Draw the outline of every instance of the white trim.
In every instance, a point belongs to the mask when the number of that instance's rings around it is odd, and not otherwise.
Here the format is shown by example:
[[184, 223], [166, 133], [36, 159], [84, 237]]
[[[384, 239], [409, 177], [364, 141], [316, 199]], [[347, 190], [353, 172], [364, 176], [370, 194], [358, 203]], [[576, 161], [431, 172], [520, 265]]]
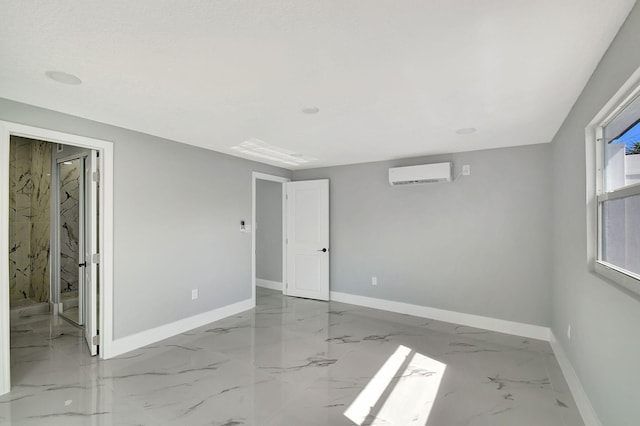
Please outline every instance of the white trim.
[[8, 180], [10, 135], [98, 150], [100, 154], [99, 164], [102, 171], [102, 178], [99, 204], [101, 209], [99, 228], [101, 230], [99, 251], [103, 255], [99, 276], [101, 287], [99, 304], [100, 308], [100, 357], [105, 359], [110, 357], [113, 332], [113, 185], [114, 168], [113, 142], [60, 132], [11, 122], [0, 121], [0, 169], [5, 170], [0, 180], [0, 268], [3, 272], [0, 276], [0, 344], [0, 395], [10, 390], [10, 353], [9, 338], [10, 334], [8, 293], [9, 289], [8, 264]]
[[[640, 68], [638, 68], [596, 115], [585, 128], [586, 168], [587, 244], [587, 262], [588, 268], [606, 282], [610, 281], [640, 295], [640, 281], [626, 274], [620, 273], [603, 265], [599, 260], [601, 252], [600, 242], [601, 238], [600, 219], [600, 201], [608, 197], [612, 199], [616, 195], [606, 194], [604, 184], [604, 162], [602, 144], [604, 143], [602, 128], [635, 100], [640, 94]], [[631, 190], [623, 189], [613, 193], [630, 194], [636, 192], [637, 188]]]
[[7, 167], [10, 160], [9, 145], [9, 130], [4, 126], [0, 125], [0, 170], [4, 170], [0, 179], [0, 271], [2, 271], [0, 277], [0, 395], [7, 393], [10, 389], [10, 329], [9, 278], [9, 262], [8, 258], [9, 236], [9, 207], [8, 203], [9, 197], [9, 167]]
[[260, 279], [261, 278], [256, 278], [256, 285], [260, 287], [266, 288], [274, 290], [281, 291], [283, 290], [283, 284], [284, 283], [275, 281]]
[[117, 356], [179, 334], [211, 323], [236, 314], [252, 309], [256, 305], [250, 298], [236, 303], [218, 308], [170, 323], [127, 336], [113, 341], [110, 356]]
[[640, 295], [640, 279], [637, 274], [635, 274], [629, 271], [625, 271], [615, 265], [602, 261], [596, 260], [594, 266], [594, 271], [600, 275], [610, 280], [632, 292]]
[[640, 194], [640, 184], [635, 184], [628, 186], [612, 191], [603, 193], [597, 196], [597, 201], [600, 202], [633, 196]]
[[[256, 266], [256, 231], [255, 227], [256, 219], [256, 183], [257, 179], [278, 182], [282, 183], [282, 229], [283, 233], [282, 240], [282, 257], [283, 261], [282, 270], [282, 279], [283, 283], [286, 282], [286, 247], [285, 243], [286, 233], [286, 191], [284, 183], [292, 181], [290, 179], [279, 176], [266, 174], [254, 171], [252, 174], [252, 223], [253, 228], [252, 237], [252, 258], [251, 262], [252, 268], [252, 300], [255, 307], [256, 297], [256, 290], [257, 280], [256, 275], [257, 271]], [[286, 296], [286, 287], [283, 292]]]
[[560, 343], [557, 339], [553, 331], [550, 331], [550, 344], [574, 399], [578, 409], [586, 426], [602, 426], [602, 425], [586, 393], [578, 376], [570, 362]]
[[640, 68], [638, 68], [616, 93], [597, 114], [587, 127], [588, 128], [594, 128], [611, 120], [617, 114], [628, 106], [640, 93]]
[[469, 314], [435, 308], [430, 307], [349, 294], [340, 292], [330, 291], [330, 300], [377, 309], [432, 319], [503, 333], [547, 341], [549, 341], [550, 335], [550, 329], [546, 327]]
[[284, 182], [282, 182], [282, 190], [281, 194], [282, 204], [282, 245], [282, 289], [283, 295], [287, 295], [288, 286], [284, 284], [288, 282], [287, 267], [287, 252], [288, 248], [287, 231], [287, 187], [286, 182], [291, 182], [291, 179], [288, 179]]

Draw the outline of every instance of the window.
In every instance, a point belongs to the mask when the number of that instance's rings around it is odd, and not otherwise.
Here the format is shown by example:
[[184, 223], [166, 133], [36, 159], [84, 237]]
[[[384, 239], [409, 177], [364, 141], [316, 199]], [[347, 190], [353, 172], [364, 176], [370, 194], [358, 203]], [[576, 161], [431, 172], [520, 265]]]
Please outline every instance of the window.
[[635, 291], [640, 293], [640, 95], [619, 106], [597, 129], [597, 140], [600, 159], [597, 180], [597, 202], [598, 244], [596, 266], [597, 271]]

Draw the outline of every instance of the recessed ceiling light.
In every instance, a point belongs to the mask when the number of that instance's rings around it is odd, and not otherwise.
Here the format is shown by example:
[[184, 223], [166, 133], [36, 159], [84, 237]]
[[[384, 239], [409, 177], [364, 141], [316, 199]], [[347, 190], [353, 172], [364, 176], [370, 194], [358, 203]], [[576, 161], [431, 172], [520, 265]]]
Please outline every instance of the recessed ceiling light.
[[306, 114], [316, 114], [319, 112], [319, 108], [316, 106], [308, 106], [310, 107], [306, 107], [302, 108], [302, 112]]
[[62, 163], [65, 165], [70, 165], [74, 164], [70, 161], [66, 161]]
[[60, 71], [50, 71], [52, 70], [44, 72], [46, 76], [55, 81], [63, 84], [74, 85], [79, 85], [82, 83], [81, 79], [74, 75]]
[[470, 127], [468, 128], [461, 128], [457, 130], [456, 131], [457, 134], [464, 135], [475, 133], [477, 130], [476, 128]]

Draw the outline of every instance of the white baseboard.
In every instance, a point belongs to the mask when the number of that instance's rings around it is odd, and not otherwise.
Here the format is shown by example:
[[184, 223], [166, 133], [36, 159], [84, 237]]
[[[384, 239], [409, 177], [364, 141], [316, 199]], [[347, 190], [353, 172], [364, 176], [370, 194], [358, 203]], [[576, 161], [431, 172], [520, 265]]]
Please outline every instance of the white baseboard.
[[446, 310], [424, 306], [355, 295], [332, 291], [330, 294], [330, 300], [388, 311], [432, 319], [514, 335], [547, 341], [550, 339], [550, 329], [546, 327], [498, 319]]
[[104, 353], [104, 359], [108, 359], [173, 336], [202, 326], [221, 319], [228, 317], [253, 308], [256, 304], [250, 299], [242, 301], [190, 317], [144, 331], [118, 339], [114, 339], [111, 343], [109, 353]]
[[283, 283], [275, 281], [267, 280], [256, 278], [256, 285], [262, 287], [274, 290], [282, 291], [283, 287]]
[[556, 358], [560, 366], [566, 381], [570, 389], [579, 411], [586, 426], [602, 426], [602, 425], [586, 393], [578, 376], [570, 362], [560, 343], [552, 331], [550, 333], [550, 343]]

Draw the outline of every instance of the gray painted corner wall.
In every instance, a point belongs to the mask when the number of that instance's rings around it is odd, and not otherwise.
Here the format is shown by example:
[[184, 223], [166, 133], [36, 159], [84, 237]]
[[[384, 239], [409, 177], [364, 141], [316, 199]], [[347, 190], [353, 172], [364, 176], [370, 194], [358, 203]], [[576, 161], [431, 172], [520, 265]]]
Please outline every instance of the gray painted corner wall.
[[[119, 338], [251, 298], [251, 234], [239, 232], [240, 220], [251, 221], [252, 201], [252, 171], [290, 177], [289, 171], [152, 136], [0, 98], [0, 119], [114, 142], [114, 337]], [[191, 289], [199, 288], [199, 299], [191, 301]]]
[[282, 223], [282, 183], [258, 179], [256, 182], [256, 222], [255, 226], [256, 238], [256, 278], [278, 282], [282, 283], [282, 238], [283, 234]]
[[[549, 143], [519, 147], [489, 150], [420, 158], [298, 171], [293, 172], [294, 180], [329, 178], [330, 184], [331, 290], [544, 326], [548, 326], [550, 318], [550, 278], [551, 172]], [[471, 165], [471, 175], [461, 177], [453, 183], [391, 187], [388, 182], [388, 167], [453, 161], [456, 175], [465, 163]], [[378, 277], [378, 286], [371, 286], [371, 276]]]
[[[638, 329], [640, 322], [640, 300], [588, 270], [587, 257], [587, 228], [595, 225], [587, 223], [586, 201], [585, 128], [640, 65], [638, 50], [640, 43], [640, 6], [635, 6], [552, 142], [554, 204], [553, 233], [554, 237], [553, 310], [552, 330], [567, 354], [583, 385], [603, 425], [636, 425], [640, 416], [640, 406], [637, 402], [639, 377], [640, 341]], [[571, 341], [567, 337], [567, 326], [571, 324]]]

